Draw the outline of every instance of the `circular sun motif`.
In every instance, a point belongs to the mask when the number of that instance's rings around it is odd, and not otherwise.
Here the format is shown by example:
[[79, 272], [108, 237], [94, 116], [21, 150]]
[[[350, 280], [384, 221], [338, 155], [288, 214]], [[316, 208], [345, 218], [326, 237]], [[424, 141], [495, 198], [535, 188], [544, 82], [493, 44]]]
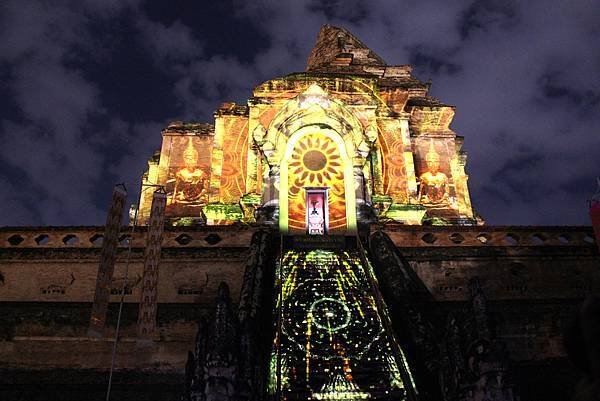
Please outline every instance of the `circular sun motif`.
[[288, 160], [288, 169], [289, 221], [289, 228], [303, 231], [306, 227], [306, 208], [305, 187], [321, 187], [328, 188], [327, 203], [328, 207], [329, 229], [333, 230], [344, 227], [346, 223], [344, 167], [345, 161], [335, 141], [327, 135], [321, 132], [312, 132], [300, 138]]
[[304, 153], [303, 159], [303, 163], [309, 170], [314, 171], [320, 171], [326, 166], [327, 162], [327, 157], [319, 150], [310, 150]]
[[341, 159], [334, 142], [328, 138], [320, 135], [311, 135], [306, 137], [298, 143], [291, 158], [290, 167], [291, 172], [305, 185], [323, 185], [328, 181], [335, 179], [343, 179], [343, 172]]

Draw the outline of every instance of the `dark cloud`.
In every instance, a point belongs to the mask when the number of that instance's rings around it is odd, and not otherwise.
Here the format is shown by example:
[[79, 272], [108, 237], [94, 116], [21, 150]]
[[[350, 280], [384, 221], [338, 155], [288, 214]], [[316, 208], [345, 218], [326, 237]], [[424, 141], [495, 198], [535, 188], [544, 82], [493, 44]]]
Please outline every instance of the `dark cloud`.
[[519, 24], [518, 12], [517, 10], [518, 6], [517, 2], [512, 0], [478, 0], [469, 5], [458, 22], [461, 38], [466, 40], [470, 36], [475, 36], [479, 33], [495, 29], [501, 29], [508, 30], [513, 29]]
[[359, 23], [368, 18], [370, 11], [369, 3], [363, 2], [359, 0], [323, 0], [321, 1], [315, 0], [308, 3], [308, 11], [315, 13], [323, 13], [327, 19], [333, 20], [334, 19], [351, 23]]
[[458, 73], [462, 67], [458, 64], [449, 62], [441, 55], [435, 54], [431, 54], [416, 47], [416, 48], [411, 49], [411, 53], [410, 64], [418, 69], [422, 74], [433, 75], [450, 75]]
[[202, 45], [194, 38], [190, 28], [177, 21], [168, 26], [145, 19], [138, 20], [138, 27], [143, 35], [141, 39], [150, 49], [158, 64], [183, 61], [198, 58], [202, 53]]
[[417, 2], [310, 0], [287, 2], [276, 0], [201, 2], [99, 1], [6, 1], [0, 5], [0, 89], [3, 93], [0, 114], [0, 183], [4, 189], [0, 199], [12, 212], [0, 214], [0, 224], [102, 224], [112, 184], [125, 181], [132, 194], [139, 189], [139, 179], [149, 157], [160, 145], [160, 129], [171, 119], [212, 121], [212, 113], [223, 100], [244, 103], [259, 82], [305, 68], [307, 57], [323, 22], [346, 27], [391, 64], [414, 64], [416, 76], [423, 80], [432, 79], [431, 94], [458, 108], [452, 128], [466, 139], [464, 148], [469, 154], [469, 180], [474, 206], [491, 224], [587, 224], [585, 197], [594, 190], [595, 176], [600, 174], [600, 31], [598, 3], [590, 1], [421, 1]]
[[600, 92], [587, 88], [573, 88], [566, 84], [561, 76], [563, 73], [555, 71], [556, 72], [548, 72], [540, 76], [538, 80], [539, 90], [539, 102], [542, 107], [568, 107], [579, 113], [582, 113], [584, 116], [589, 113], [593, 113], [597, 108], [600, 102]]
[[493, 192], [505, 194], [503, 197], [509, 206], [513, 202], [535, 202], [535, 198], [531, 196], [532, 192], [544, 197], [546, 189], [542, 180], [530, 181], [528, 175], [522, 173], [525, 171], [539, 171], [540, 167], [544, 165], [544, 154], [536, 153], [530, 149], [526, 149], [514, 156], [508, 158], [499, 169], [494, 172], [490, 178], [490, 182], [483, 188], [489, 190], [490, 186], [494, 187]]

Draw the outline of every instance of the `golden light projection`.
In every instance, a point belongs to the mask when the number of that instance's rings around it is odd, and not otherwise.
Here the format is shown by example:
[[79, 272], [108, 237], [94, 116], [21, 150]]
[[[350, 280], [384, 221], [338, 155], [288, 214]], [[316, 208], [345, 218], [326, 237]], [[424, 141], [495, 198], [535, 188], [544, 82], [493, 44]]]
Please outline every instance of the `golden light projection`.
[[401, 136], [397, 135], [395, 127], [385, 127], [389, 129], [380, 130], [379, 135], [379, 141], [381, 145], [382, 158], [381, 163], [381, 169], [383, 177], [383, 194], [390, 195], [395, 202], [407, 202], [407, 185], [406, 162], [404, 154], [406, 145]]
[[211, 142], [209, 138], [194, 136], [172, 138], [171, 146], [172, 150], [172, 162], [168, 172], [168, 176], [166, 184], [167, 196], [167, 214], [171, 215], [184, 213], [194, 216], [199, 216], [201, 212], [200, 208], [208, 202], [210, 159]]
[[223, 138], [223, 155], [221, 175], [219, 190], [219, 201], [225, 203], [237, 203], [241, 197], [246, 193], [245, 174], [246, 170], [248, 147], [248, 139], [247, 122], [242, 120], [233, 120], [228, 122], [230, 126], [226, 126], [226, 131], [233, 133]]
[[[348, 32], [329, 27], [332, 32], [319, 39], [309, 58], [309, 67], [303, 73], [294, 73], [266, 81], [255, 87], [249, 100], [241, 104], [225, 102], [216, 110], [214, 124], [175, 121], [163, 130], [163, 146], [159, 157], [152, 157], [142, 185], [164, 185], [170, 193], [167, 215], [174, 224], [192, 217], [197, 224], [217, 225], [237, 222], [277, 224], [283, 234], [336, 235], [357, 233], [357, 220], [367, 224], [375, 216], [383, 222], [392, 220], [405, 224], [483, 224], [480, 218], [475, 219], [470, 199], [466, 171], [467, 154], [461, 150], [463, 141], [450, 127], [455, 109], [428, 95], [428, 85], [412, 77], [412, 67], [364, 64], [374, 53], [364, 46], [352, 57], [332, 58], [340, 37], [353, 37]], [[151, 199], [142, 192], [138, 211], [141, 221], [148, 221]], [[182, 153], [190, 146], [198, 152]], [[376, 216], [366, 212], [372, 206]]]
[[440, 164], [440, 155], [436, 152], [432, 142], [431, 141], [429, 150], [426, 156], [427, 171], [420, 175], [420, 183], [419, 200], [425, 205], [447, 205], [449, 200], [448, 181], [448, 176], [439, 170]]
[[185, 166], [175, 172], [175, 184], [174, 191], [172, 196], [173, 200], [181, 202], [199, 202], [207, 190], [205, 183], [207, 175], [203, 170], [198, 167], [198, 153], [193, 144], [191, 136], [188, 141], [188, 145], [183, 153], [183, 158]]
[[317, 131], [305, 135], [298, 140], [290, 157], [288, 165], [289, 176], [288, 181], [289, 227], [293, 230], [306, 230], [306, 199], [305, 188], [310, 187], [328, 188], [329, 222], [329, 230], [346, 229], [346, 203], [344, 195], [344, 170], [343, 161], [338, 146], [329, 136]]

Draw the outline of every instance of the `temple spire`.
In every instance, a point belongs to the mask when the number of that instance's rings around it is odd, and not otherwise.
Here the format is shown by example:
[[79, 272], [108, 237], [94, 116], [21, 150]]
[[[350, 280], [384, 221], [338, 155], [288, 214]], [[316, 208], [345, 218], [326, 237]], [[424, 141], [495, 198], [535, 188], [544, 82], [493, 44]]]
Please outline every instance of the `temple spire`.
[[386, 64], [384, 60], [370, 49], [357, 38], [344, 28], [334, 26], [326, 24], [321, 27], [315, 44], [308, 59], [306, 71], [335, 71], [348, 66], [385, 66]]

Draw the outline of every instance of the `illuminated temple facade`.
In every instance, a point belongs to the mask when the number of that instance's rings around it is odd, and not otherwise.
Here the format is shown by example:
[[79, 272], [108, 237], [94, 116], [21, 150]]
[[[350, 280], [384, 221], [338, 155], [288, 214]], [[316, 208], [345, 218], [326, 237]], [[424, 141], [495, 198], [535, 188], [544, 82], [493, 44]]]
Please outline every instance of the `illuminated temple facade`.
[[[310, 233], [356, 234], [357, 224], [384, 220], [410, 224], [472, 224], [483, 222], [476, 219], [471, 205], [465, 171], [466, 155], [462, 150], [463, 139], [449, 128], [455, 109], [427, 95], [429, 85], [414, 78], [408, 65], [390, 66], [352, 35], [341, 28], [328, 27], [321, 30], [305, 71], [270, 80], [257, 86], [247, 104], [223, 103], [215, 113], [214, 125], [209, 124], [174, 122], [163, 130], [163, 144], [159, 154], [151, 160], [143, 184], [163, 185], [168, 193], [167, 216], [176, 224], [229, 224], [240, 222], [274, 223], [283, 233], [296, 234]], [[140, 211], [141, 221], [148, 220], [152, 192], [143, 190]]]
[[162, 132], [162, 147], [152, 156], [142, 180], [140, 201], [131, 208], [129, 226], [122, 223], [127, 191], [118, 185], [114, 190], [105, 227], [1, 227], [0, 239], [0, 399], [4, 400], [301, 401], [315, 400], [340, 401], [563, 401], [569, 399], [579, 378], [567, 359], [562, 338], [582, 299], [600, 290], [600, 258], [592, 227], [527, 227], [487, 225], [471, 206], [463, 140], [450, 127], [455, 109], [428, 95], [429, 85], [412, 76], [410, 65], [390, 66], [346, 29], [324, 25], [303, 71], [257, 85], [246, 104], [224, 103], [214, 113], [214, 123], [172, 122]]

